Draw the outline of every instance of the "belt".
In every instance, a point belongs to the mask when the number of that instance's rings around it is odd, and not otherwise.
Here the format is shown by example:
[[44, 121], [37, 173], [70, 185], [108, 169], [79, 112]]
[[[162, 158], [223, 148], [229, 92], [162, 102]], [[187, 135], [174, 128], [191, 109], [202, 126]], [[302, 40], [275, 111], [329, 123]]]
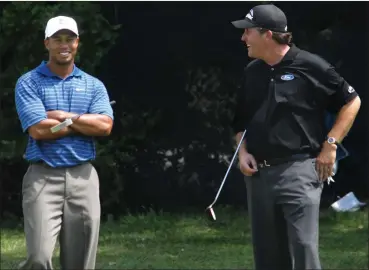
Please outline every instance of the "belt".
[[[44, 161], [43, 160], [39, 160], [37, 161], [30, 161], [29, 164], [34, 165], [40, 165], [48, 167], [53, 168]], [[59, 168], [70, 168], [75, 167], [88, 163], [90, 163], [90, 161], [86, 161], [75, 165], [68, 166], [58, 167]]]
[[291, 161], [295, 161], [305, 159], [310, 158], [313, 156], [310, 154], [297, 154], [286, 157], [280, 158], [276, 158], [265, 160], [261, 160], [257, 161], [258, 167], [262, 168], [281, 164], [286, 163]]
[[29, 164], [32, 165], [44, 165], [49, 166], [47, 163], [41, 160], [37, 161], [29, 161]]

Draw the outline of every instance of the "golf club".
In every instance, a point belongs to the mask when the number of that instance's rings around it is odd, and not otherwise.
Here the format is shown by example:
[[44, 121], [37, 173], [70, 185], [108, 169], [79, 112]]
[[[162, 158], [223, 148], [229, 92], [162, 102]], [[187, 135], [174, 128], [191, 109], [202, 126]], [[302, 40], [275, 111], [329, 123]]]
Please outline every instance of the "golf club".
[[[57, 132], [66, 127], [71, 126], [69, 125], [73, 124], [73, 121], [82, 115], [84, 114], [82, 113], [83, 114], [78, 114], [72, 117], [73, 118], [68, 118], [61, 123], [54, 126], [50, 128], [51, 132], [53, 133]], [[110, 102], [110, 105], [114, 105], [116, 103], [114, 100]]]
[[216, 219], [216, 217], [213, 207], [217, 200], [222, 189], [229, 172], [233, 164], [235, 158], [243, 141], [244, 137], [246, 133], [246, 129], [243, 133], [243, 134], [238, 145], [233, 157], [227, 171], [224, 177], [220, 187], [213, 202], [206, 208], [206, 210], [209, 216], [215, 221]]

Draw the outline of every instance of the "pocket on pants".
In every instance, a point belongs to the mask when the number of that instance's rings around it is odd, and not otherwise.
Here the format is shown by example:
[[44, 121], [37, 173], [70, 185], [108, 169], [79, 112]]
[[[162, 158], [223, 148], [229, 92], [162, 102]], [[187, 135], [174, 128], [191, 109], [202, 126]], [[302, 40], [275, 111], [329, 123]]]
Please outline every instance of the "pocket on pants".
[[99, 177], [96, 169], [92, 164], [91, 167], [92, 165], [91, 179], [93, 184], [99, 193], [100, 186]]
[[315, 179], [317, 184], [318, 183], [319, 185], [323, 184], [323, 181], [320, 180], [318, 172], [316, 168], [316, 158], [311, 158], [309, 162], [311, 166], [313, 177], [314, 175], [314, 181]]
[[39, 165], [30, 165], [26, 173], [23, 178], [22, 185], [22, 192], [23, 202], [32, 202], [37, 200], [42, 191], [46, 185], [47, 181], [46, 180], [46, 175], [42, 173], [42, 170], [38, 167], [42, 167]]

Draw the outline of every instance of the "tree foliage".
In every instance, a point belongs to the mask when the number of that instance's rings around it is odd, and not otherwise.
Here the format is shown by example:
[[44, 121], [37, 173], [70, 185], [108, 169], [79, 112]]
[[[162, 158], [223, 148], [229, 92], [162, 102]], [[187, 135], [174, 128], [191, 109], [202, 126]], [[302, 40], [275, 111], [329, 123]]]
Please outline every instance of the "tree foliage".
[[[171, 5], [161, 8], [121, 3], [104, 5], [105, 11], [115, 9], [110, 15], [103, 15], [100, 9], [103, 5], [87, 2], [15, 2], [0, 5], [4, 7], [0, 21], [1, 28], [0, 43], [1, 58], [0, 119], [0, 180], [4, 180], [2, 188], [3, 209], [19, 214], [21, 181], [27, 166], [22, 157], [26, 144], [26, 136], [22, 134], [14, 107], [14, 88], [17, 77], [35, 67], [48, 57], [43, 45], [44, 29], [49, 18], [58, 15], [72, 15], [78, 22], [82, 34], [77, 61], [78, 67], [95, 76], [98, 70], [108, 75], [102, 79], [107, 86], [109, 93], [117, 102], [114, 108], [115, 121], [112, 136], [97, 139], [97, 159], [93, 162], [99, 172], [100, 184], [100, 195], [104, 214], [109, 213], [121, 214], [128, 210], [140, 210], [150, 206], [172, 210], [202, 205], [206, 207], [213, 199], [234, 153], [235, 146], [230, 126], [233, 116], [237, 86], [240, 82], [245, 51], [229, 53], [237, 47], [233, 45], [239, 38], [238, 34], [219, 35], [219, 27], [213, 27], [217, 19], [223, 24], [229, 19], [227, 14], [218, 10], [224, 17], [217, 18], [217, 6], [205, 11], [215, 20], [207, 20], [202, 13], [205, 9], [196, 9], [199, 20], [195, 16], [193, 7], [180, 9], [174, 13]], [[245, 189], [240, 172], [234, 169], [230, 173], [219, 201], [245, 204]], [[298, 24], [298, 29], [294, 32], [298, 46], [311, 50], [311, 44], [319, 30], [305, 28]], [[327, 37], [332, 45], [328, 46], [320, 41], [321, 48], [332, 52], [333, 64], [348, 69], [352, 67], [335, 48], [338, 42], [345, 48], [346, 44]], [[114, 18], [118, 21], [129, 21], [136, 18], [136, 14], [145, 14], [141, 21], [131, 24], [122, 39], [117, 40], [119, 26], [111, 25], [105, 17]], [[356, 179], [365, 174], [362, 170], [351, 171], [352, 163], [343, 163], [339, 173], [335, 179], [337, 183], [347, 174]], [[367, 157], [362, 151], [360, 156], [350, 149], [352, 156], [350, 160], [356, 164]], [[168, 26], [168, 22], [174, 15], [182, 18], [182, 25]], [[358, 74], [346, 69], [345, 76]], [[342, 27], [330, 31], [336, 36]], [[294, 13], [296, 18], [304, 12], [302, 7], [299, 13]], [[352, 148], [357, 140], [351, 136]], [[324, 51], [320, 51], [323, 58], [328, 54]]]

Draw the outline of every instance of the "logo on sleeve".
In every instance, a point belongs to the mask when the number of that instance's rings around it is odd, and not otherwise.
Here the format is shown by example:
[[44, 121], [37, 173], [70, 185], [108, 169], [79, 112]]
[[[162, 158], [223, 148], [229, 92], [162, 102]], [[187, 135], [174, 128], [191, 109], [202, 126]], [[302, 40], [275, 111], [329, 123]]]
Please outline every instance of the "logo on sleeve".
[[355, 92], [355, 89], [351, 86], [348, 87], [348, 92], [351, 93]]
[[281, 79], [285, 81], [290, 81], [294, 79], [294, 76], [291, 74], [285, 74], [287, 75], [283, 75], [282, 74]]

